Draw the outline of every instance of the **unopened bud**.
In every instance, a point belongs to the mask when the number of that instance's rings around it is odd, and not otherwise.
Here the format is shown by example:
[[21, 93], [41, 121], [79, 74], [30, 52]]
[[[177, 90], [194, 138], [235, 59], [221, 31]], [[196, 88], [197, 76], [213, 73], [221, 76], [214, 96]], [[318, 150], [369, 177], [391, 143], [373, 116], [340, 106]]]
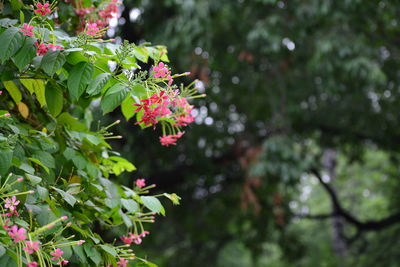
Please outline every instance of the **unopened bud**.
[[34, 194], [36, 192], [33, 190], [29, 190], [30, 195], [31, 194]]
[[25, 179], [21, 177], [20, 177], [16, 180], [19, 182], [21, 182]]
[[63, 220], [67, 220], [68, 218], [68, 216], [62, 216], [61, 219]]
[[85, 243], [85, 240], [79, 240], [77, 244], [79, 245], [83, 245], [81, 244]]

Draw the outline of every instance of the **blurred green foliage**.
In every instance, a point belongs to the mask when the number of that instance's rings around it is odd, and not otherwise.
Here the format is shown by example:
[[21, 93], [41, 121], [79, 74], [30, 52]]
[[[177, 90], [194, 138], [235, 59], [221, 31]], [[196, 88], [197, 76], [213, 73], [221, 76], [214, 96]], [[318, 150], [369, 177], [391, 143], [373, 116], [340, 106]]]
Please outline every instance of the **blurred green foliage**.
[[396, 266], [399, 261], [399, 223], [395, 222], [378, 230], [363, 230], [357, 235], [358, 227], [342, 218], [345, 255], [335, 253], [332, 217], [314, 218], [308, 215], [332, 215], [332, 202], [326, 189], [310, 170], [317, 169], [325, 180], [329, 171], [323, 162], [324, 154], [330, 150], [335, 152], [335, 179], [326, 180], [334, 188], [342, 207], [361, 222], [377, 221], [399, 212], [399, 145], [400, 121], [398, 117], [399, 96], [400, 36], [399, 18], [400, 9], [397, 1], [362, 1], [358, 0], [332, 1], [220, 0], [165, 0], [161, 1], [125, 0], [124, 24], [120, 26], [121, 36], [136, 42], [148, 41], [166, 44], [176, 72], [191, 71], [191, 78], [200, 80], [198, 87], [208, 95], [206, 99], [197, 102], [198, 125], [188, 132], [176, 148], [167, 149], [150, 145], [150, 135], [120, 128], [124, 136], [131, 135], [122, 146], [124, 155], [143, 167], [138, 171], [159, 185], [160, 189], [172, 189], [183, 197], [183, 205], [157, 224], [159, 234], [143, 245], [154, 252], [152, 258], [159, 256], [158, 263], [163, 266]]

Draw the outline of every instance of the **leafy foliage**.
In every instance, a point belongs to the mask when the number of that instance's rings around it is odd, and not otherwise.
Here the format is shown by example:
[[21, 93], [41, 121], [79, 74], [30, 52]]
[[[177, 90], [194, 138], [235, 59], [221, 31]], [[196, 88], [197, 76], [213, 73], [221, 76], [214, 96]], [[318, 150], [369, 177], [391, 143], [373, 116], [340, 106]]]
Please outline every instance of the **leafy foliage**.
[[[114, 181], [113, 177], [136, 170], [135, 166], [112, 149], [108, 140], [122, 138], [111, 133], [110, 129], [121, 121], [116, 121], [107, 126], [93, 125], [93, 112], [100, 105], [104, 115], [122, 106], [127, 121], [137, 113], [132, 105], [142, 103], [142, 100], [162, 93], [172, 101], [180, 101], [188, 89], [167, 83], [164, 76], [156, 77], [150, 72], [138, 70], [140, 61], [157, 63], [161, 60], [168, 61], [166, 48], [162, 46], [137, 45], [126, 42], [118, 44], [102, 39], [106, 25], [92, 21], [93, 16], [104, 17], [103, 24], [118, 13], [117, 1], [75, 1], [74, 5], [60, 2], [55, 12], [57, 2], [48, 3], [32, 2], [33, 6], [12, 0], [0, 3], [0, 90], [0, 148], [0, 196], [3, 214], [0, 218], [0, 225], [5, 229], [0, 231], [0, 266], [38, 266], [64, 265], [69, 262], [78, 266], [126, 266], [128, 261], [134, 260], [148, 266], [155, 266], [148, 261], [135, 255], [129, 247], [131, 243], [140, 244], [143, 237], [149, 234], [144, 228], [144, 223], [153, 223], [155, 214], [165, 215], [165, 210], [158, 198], [164, 194], [148, 196], [149, 190], [156, 185], [146, 185], [142, 178], [126, 187]], [[179, 103], [176, 111], [168, 113], [169, 118], [159, 118], [165, 134], [165, 127], [174, 134], [185, 125], [177, 125], [171, 114], [179, 111]], [[174, 194], [165, 194], [176, 205], [180, 198]], [[119, 241], [114, 238], [128, 232], [128, 236]], [[168, 80], [181, 76], [171, 74]], [[80, 9], [91, 10], [81, 14]], [[92, 17], [86, 17], [92, 11]]]

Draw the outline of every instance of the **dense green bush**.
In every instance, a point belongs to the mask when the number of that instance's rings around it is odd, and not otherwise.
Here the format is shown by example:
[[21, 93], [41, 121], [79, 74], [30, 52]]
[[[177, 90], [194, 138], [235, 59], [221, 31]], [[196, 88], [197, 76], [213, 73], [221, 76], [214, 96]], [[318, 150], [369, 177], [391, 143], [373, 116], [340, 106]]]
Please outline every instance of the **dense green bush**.
[[[142, 128], [159, 125], [162, 130], [161, 145], [173, 145], [183, 134], [182, 128], [194, 120], [191, 114], [192, 106], [188, 104], [187, 99], [197, 97], [194, 88], [176, 87], [173, 80], [188, 73], [172, 75], [170, 69], [161, 61], [168, 62], [166, 47], [161, 46], [137, 45], [128, 43], [116, 44], [114, 40], [103, 39], [110, 21], [118, 16], [118, 2], [93, 0], [42, 3], [35, 1], [26, 1], [12, 0], [0, 3], [0, 164], [2, 215], [0, 219], [0, 266], [46, 266], [67, 264], [81, 266], [123, 266], [140, 263], [154, 266], [149, 261], [134, 254], [130, 244], [139, 244], [148, 233], [144, 227], [145, 223], [153, 223], [155, 214], [166, 214], [164, 209], [157, 197], [165, 196], [175, 204], [179, 204], [179, 196], [172, 194], [147, 195], [155, 185], [146, 185], [145, 179], [138, 179], [128, 188], [112, 181], [111, 177], [135, 170], [135, 166], [112, 149], [107, 140], [122, 138], [109, 131], [119, 120], [105, 127], [94, 123], [92, 111], [100, 108], [105, 115], [119, 107], [127, 120], [136, 117], [136, 123]], [[140, 64], [155, 64], [149, 71], [140, 69]]]

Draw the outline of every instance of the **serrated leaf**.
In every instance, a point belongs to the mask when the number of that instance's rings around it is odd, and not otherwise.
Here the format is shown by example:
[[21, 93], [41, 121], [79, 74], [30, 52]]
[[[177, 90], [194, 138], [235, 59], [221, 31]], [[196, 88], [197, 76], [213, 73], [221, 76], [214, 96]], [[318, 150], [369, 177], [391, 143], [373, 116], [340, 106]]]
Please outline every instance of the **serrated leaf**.
[[20, 71], [22, 71], [32, 60], [36, 55], [36, 49], [33, 43], [37, 40], [35, 38], [27, 37], [25, 40], [23, 47], [12, 57], [15, 65], [17, 66]]
[[103, 110], [103, 114], [109, 113], [122, 103], [122, 102], [125, 98], [128, 92], [128, 91], [127, 87], [123, 84], [121, 83], [117, 83], [107, 90], [106, 94], [104, 96], [101, 101], [101, 109]]
[[23, 36], [19, 29], [15, 27], [10, 27], [4, 32], [0, 35], [0, 59], [2, 63], [3, 63], [16, 53], [21, 47], [23, 44]]
[[55, 117], [60, 114], [63, 108], [63, 102], [64, 98], [63, 97], [63, 93], [59, 86], [51, 83], [48, 83], [45, 90], [45, 96], [48, 109], [50, 113], [51, 114]]
[[110, 73], [101, 73], [90, 83], [86, 91], [90, 95], [96, 95], [100, 93], [109, 79], [110, 79], [111, 75]]
[[165, 215], [165, 211], [164, 208], [160, 202], [156, 197], [148, 196], [141, 196], [140, 198], [142, 201], [144, 206], [148, 208], [150, 210], [157, 213], [162, 213], [160, 214]]
[[93, 65], [89, 63], [85, 62], [81, 62], [76, 65], [73, 68], [70, 73], [67, 84], [68, 85], [68, 89], [72, 99], [77, 100], [78, 100], [85, 90], [86, 86], [88, 85], [91, 80], [93, 69]]
[[60, 50], [55, 50], [57, 51], [48, 51], [43, 57], [41, 62], [41, 66], [45, 73], [51, 76], [55, 73], [63, 66], [66, 61], [66, 56], [64, 52]]
[[8, 92], [9, 92], [10, 96], [11, 96], [15, 103], [19, 103], [22, 99], [22, 95], [19, 89], [16, 84], [12, 81], [3, 81], [3, 84]]

